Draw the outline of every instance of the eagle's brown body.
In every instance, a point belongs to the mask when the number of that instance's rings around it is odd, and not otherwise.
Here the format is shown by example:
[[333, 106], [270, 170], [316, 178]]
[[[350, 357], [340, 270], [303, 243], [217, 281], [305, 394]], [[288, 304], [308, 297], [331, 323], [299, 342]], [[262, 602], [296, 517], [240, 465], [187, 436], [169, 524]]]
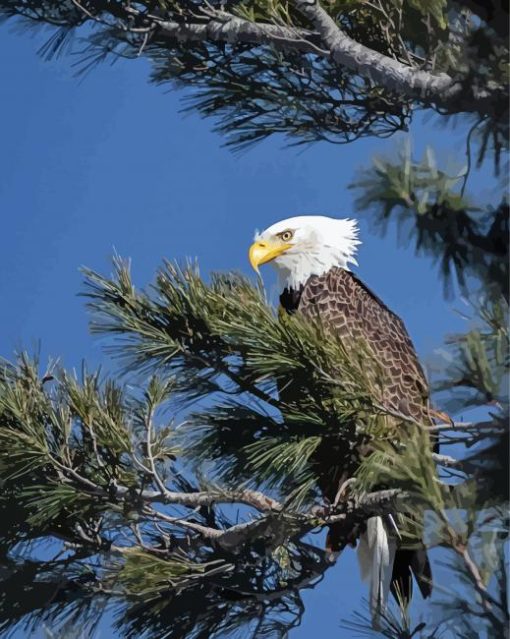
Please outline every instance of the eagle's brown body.
[[[312, 275], [299, 290], [285, 289], [280, 297], [281, 306], [289, 313], [296, 313], [320, 321], [324, 328], [344, 340], [347, 347], [349, 343], [362, 340], [372, 352], [384, 375], [384, 385], [381, 402], [384, 407], [424, 424], [430, 423], [428, 392], [428, 386], [414, 348], [402, 321], [376, 296], [348, 270], [334, 267], [321, 276]], [[327, 499], [333, 501], [342, 483], [354, 474], [363, 451], [359, 450], [354, 455], [352, 448], [344, 450], [327, 442], [317, 450], [316, 463], [320, 488]], [[405, 597], [409, 599], [411, 588], [411, 568], [416, 576], [422, 592], [426, 597], [430, 592], [430, 568], [424, 550], [401, 550], [396, 553], [393, 574], [393, 584], [398, 583]], [[333, 551], [340, 550], [339, 541], [332, 525], [328, 538], [328, 547]]]

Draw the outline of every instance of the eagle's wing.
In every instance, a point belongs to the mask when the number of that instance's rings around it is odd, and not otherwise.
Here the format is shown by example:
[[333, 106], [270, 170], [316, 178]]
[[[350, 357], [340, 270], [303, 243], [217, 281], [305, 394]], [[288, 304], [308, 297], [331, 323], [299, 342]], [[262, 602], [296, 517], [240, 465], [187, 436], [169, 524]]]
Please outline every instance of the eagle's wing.
[[[340, 268], [334, 268], [321, 276], [312, 276], [302, 289], [296, 310], [299, 314], [320, 321], [325, 330], [339, 336], [348, 348], [351, 341], [355, 344], [361, 340], [369, 347], [383, 372], [384, 380], [382, 403], [385, 407], [409, 417], [423, 424], [430, 424], [428, 385], [414, 348], [402, 320], [396, 315], [352, 273]], [[358, 552], [360, 563], [367, 570], [370, 581], [372, 619], [374, 628], [378, 627], [380, 614], [384, 611], [390, 587], [393, 593], [398, 591], [405, 601], [409, 601], [412, 591], [412, 572], [416, 578], [423, 596], [427, 597], [431, 591], [431, 572], [425, 546], [412, 549], [400, 548], [395, 549], [395, 542], [381, 517], [373, 517], [367, 523], [367, 530], [362, 534]], [[323, 465], [325, 472], [320, 473], [319, 484], [324, 495], [328, 497], [335, 492], [338, 472], [334, 473], [330, 457], [336, 453], [330, 448], [326, 452], [318, 450], [318, 465]], [[328, 534], [327, 547], [333, 550], [337, 549], [337, 529], [332, 525]]]
[[334, 268], [321, 276], [312, 276], [305, 285], [301, 293], [297, 312], [305, 316], [319, 319], [323, 327], [346, 341], [347, 347], [350, 340], [363, 340], [371, 350], [376, 360], [384, 373], [383, 404], [393, 410], [420, 421], [430, 423], [428, 408], [428, 385], [411, 340], [401, 319], [395, 314], [351, 272], [340, 268]]

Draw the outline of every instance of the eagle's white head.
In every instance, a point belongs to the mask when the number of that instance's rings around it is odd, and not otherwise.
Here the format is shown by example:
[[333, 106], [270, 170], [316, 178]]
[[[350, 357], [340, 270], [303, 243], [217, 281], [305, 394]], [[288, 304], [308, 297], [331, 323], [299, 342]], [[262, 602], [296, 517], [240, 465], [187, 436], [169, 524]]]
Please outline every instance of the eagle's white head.
[[321, 275], [335, 266], [347, 269], [349, 263], [357, 264], [354, 256], [359, 245], [357, 221], [349, 219], [336, 219], [324, 216], [309, 215], [289, 218], [276, 223], [260, 233], [256, 233], [253, 243], [249, 251], [249, 258], [252, 266], [257, 272], [260, 265], [271, 261], [277, 270], [279, 283], [283, 288], [297, 288], [306, 282], [311, 275]]

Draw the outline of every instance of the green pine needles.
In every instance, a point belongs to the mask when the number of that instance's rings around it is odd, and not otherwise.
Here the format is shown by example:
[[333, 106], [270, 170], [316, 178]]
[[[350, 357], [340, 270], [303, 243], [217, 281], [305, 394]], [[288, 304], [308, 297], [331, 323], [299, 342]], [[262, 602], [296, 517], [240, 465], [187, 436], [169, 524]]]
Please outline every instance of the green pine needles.
[[[321, 326], [292, 317], [280, 320], [262, 292], [239, 274], [216, 275], [204, 282], [195, 265], [164, 264], [149, 291], [135, 290], [127, 263], [116, 257], [111, 279], [86, 270], [86, 292], [93, 332], [108, 337], [107, 348], [122, 366], [117, 380], [83, 370], [79, 378], [52, 365], [43, 373], [38, 361], [21, 354], [15, 364], [3, 364], [0, 380], [1, 551], [5, 568], [1, 584], [7, 594], [0, 600], [0, 627], [5, 631], [19, 623], [32, 625], [42, 620], [54, 627], [65, 627], [79, 619], [91, 632], [102, 610], [116, 609], [118, 626], [124, 636], [183, 637], [225, 636], [258, 623], [257, 636], [284, 637], [304, 612], [299, 591], [314, 585], [331, 565], [323, 549], [307, 535], [334, 521], [345, 523], [345, 544], [352, 526], [375, 514], [396, 513], [403, 542], [411, 546], [425, 535], [430, 545], [448, 547], [477, 598], [480, 613], [491, 628], [503, 628], [507, 618], [490, 585], [494, 574], [501, 580], [501, 533], [504, 528], [503, 497], [488, 496], [487, 487], [502, 467], [497, 455], [490, 456], [490, 464], [479, 465], [476, 457], [461, 459], [431, 453], [427, 426], [385, 411], [378, 400], [384, 378], [362, 342], [353, 346], [326, 335]], [[505, 436], [505, 400], [497, 389], [509, 362], [502, 302], [484, 310], [485, 328], [451, 342], [460, 351], [451, 385], [469, 387], [472, 402], [486, 403], [489, 391], [493, 407], [491, 418], [479, 424], [441, 424], [434, 427], [443, 442], [459, 441], [466, 445]], [[371, 441], [371, 450], [353, 477], [346, 497], [333, 505], [324, 503], [317, 488], [316, 450], [343, 438], [354, 448]], [[294, 384], [291, 404], [279, 399], [285, 385]], [[23, 605], [13, 605], [24, 588]]]

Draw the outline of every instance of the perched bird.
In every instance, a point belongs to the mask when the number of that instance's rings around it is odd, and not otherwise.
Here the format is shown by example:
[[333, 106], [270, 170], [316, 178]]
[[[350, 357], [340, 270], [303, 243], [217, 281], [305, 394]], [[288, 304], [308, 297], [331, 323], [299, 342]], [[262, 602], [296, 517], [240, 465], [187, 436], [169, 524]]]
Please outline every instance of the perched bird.
[[[356, 264], [355, 255], [359, 244], [357, 223], [350, 219], [335, 219], [323, 216], [298, 216], [281, 221], [258, 233], [249, 251], [250, 264], [257, 272], [260, 265], [270, 262], [277, 270], [281, 306], [285, 312], [319, 320], [326, 331], [339, 337], [348, 344], [350, 340], [364, 340], [385, 375], [382, 402], [385, 407], [425, 424], [431, 424], [428, 385], [414, 348], [403, 323], [373, 292], [350, 271], [349, 264]], [[370, 581], [370, 604], [374, 625], [377, 626], [380, 614], [384, 611], [390, 590], [407, 601], [411, 598], [413, 573], [424, 598], [431, 594], [431, 570], [425, 548], [399, 548], [398, 536], [394, 532], [394, 518], [373, 517], [369, 519], [358, 544], [358, 555], [362, 576]], [[352, 451], [333, 447], [329, 443], [318, 449], [315, 460], [319, 487], [327, 500], [333, 502], [342, 483], [353, 474]], [[333, 554], [341, 550], [339, 527], [332, 524], [328, 533], [327, 548]]]

